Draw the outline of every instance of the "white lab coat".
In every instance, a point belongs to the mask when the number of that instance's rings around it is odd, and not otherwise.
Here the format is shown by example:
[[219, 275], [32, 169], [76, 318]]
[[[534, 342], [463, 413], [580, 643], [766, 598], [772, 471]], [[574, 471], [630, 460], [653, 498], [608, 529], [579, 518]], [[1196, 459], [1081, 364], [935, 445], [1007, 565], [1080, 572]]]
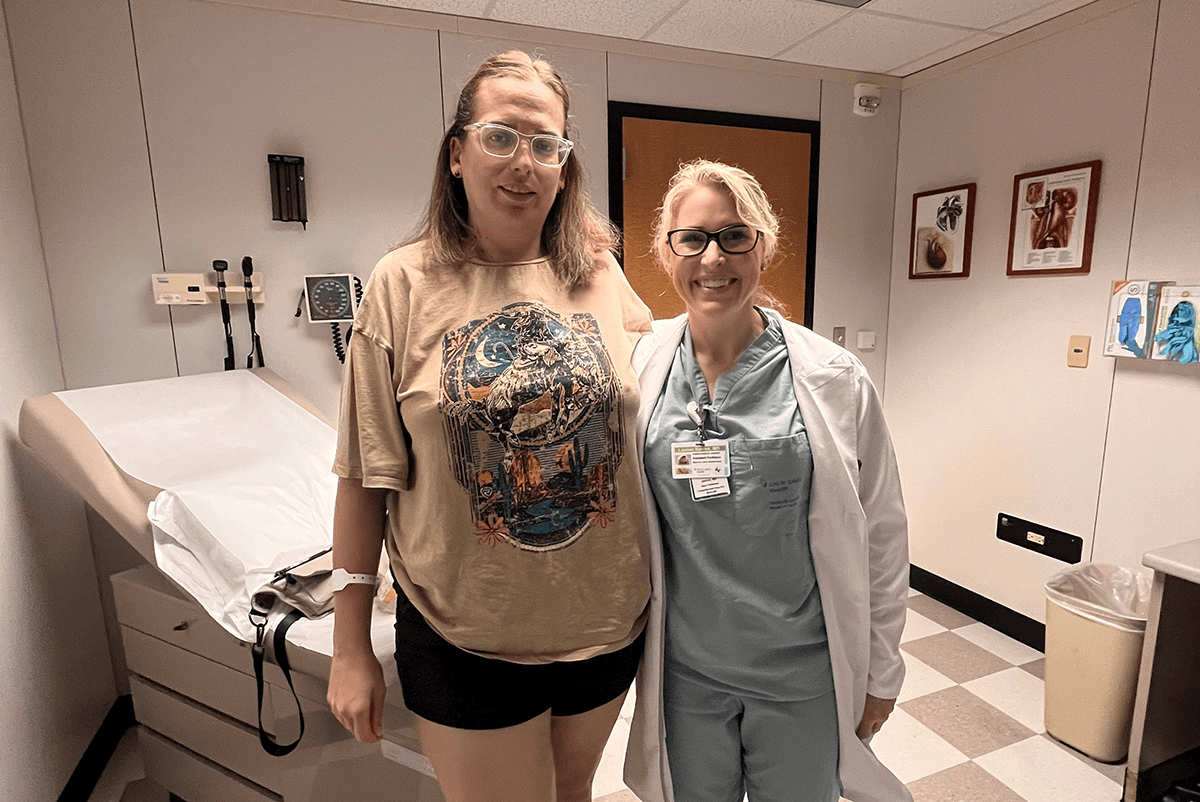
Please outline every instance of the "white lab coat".
[[[769, 310], [782, 324], [798, 402], [815, 460], [809, 519], [810, 540], [826, 625], [837, 700], [843, 796], [853, 802], [911, 802], [911, 793], [854, 734], [868, 693], [883, 699], [897, 698], [906, 672], [898, 647], [905, 620], [908, 586], [907, 525], [894, 453], [877, 394], [862, 364], [848, 351]], [[637, 679], [637, 700], [624, 771], [625, 783], [645, 802], [674, 802], [664, 737], [662, 689], [664, 619], [662, 543], [649, 485], [643, 474], [643, 490], [648, 503], [647, 522], [650, 529], [652, 591], [644, 657]], [[650, 417], [682, 338], [686, 316], [654, 323], [654, 331], [640, 341], [633, 358], [642, 391], [637, 433], [638, 458], [644, 458], [645, 437]]]

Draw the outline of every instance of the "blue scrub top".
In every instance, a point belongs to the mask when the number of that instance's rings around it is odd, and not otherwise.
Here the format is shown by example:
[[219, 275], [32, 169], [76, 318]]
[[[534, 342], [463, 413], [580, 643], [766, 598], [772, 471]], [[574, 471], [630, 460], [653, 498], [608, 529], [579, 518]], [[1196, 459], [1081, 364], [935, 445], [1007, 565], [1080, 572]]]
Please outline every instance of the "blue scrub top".
[[[808, 438], [796, 401], [786, 346], [780, 322], [764, 315], [766, 329], [717, 382], [711, 399], [687, 329], [649, 423], [645, 451], [645, 468], [658, 505], [664, 545], [666, 620], [666, 670], [709, 685], [763, 699], [793, 701], [811, 699], [834, 690], [828, 645], [809, 541], [808, 520], [813, 464]], [[730, 495], [694, 502], [688, 480], [671, 477], [671, 443], [699, 439], [698, 427], [685, 410], [691, 400], [701, 405], [708, 437], [730, 441]]]

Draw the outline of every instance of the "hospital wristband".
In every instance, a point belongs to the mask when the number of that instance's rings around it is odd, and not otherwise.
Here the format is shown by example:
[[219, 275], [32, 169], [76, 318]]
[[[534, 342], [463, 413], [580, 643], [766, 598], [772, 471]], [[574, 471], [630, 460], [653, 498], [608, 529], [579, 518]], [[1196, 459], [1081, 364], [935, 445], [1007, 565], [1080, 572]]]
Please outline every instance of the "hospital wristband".
[[332, 592], [336, 593], [351, 584], [363, 584], [370, 585], [374, 587], [378, 585], [378, 578], [375, 574], [357, 573], [350, 573], [342, 568], [335, 568], [332, 573], [333, 585]]

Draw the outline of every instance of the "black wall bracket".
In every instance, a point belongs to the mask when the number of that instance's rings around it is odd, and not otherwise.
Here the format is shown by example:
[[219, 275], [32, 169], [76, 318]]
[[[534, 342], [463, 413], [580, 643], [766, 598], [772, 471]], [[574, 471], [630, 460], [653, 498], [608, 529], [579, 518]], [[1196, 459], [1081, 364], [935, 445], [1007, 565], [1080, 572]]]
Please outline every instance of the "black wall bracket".
[[268, 159], [271, 191], [273, 220], [285, 222], [300, 222], [306, 230], [307, 216], [304, 176], [304, 158], [300, 156], [269, 154]]
[[1083, 538], [1001, 512], [998, 516], [997, 529], [997, 538], [1064, 562], [1074, 564], [1081, 562], [1082, 556]]

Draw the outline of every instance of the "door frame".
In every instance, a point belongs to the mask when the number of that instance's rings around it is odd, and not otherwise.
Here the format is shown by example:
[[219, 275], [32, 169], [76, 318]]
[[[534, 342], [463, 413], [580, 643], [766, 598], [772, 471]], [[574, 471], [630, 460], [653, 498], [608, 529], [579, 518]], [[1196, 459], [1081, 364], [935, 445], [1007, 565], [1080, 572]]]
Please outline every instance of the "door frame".
[[[608, 118], [609, 218], [624, 235], [623, 200], [624, 167], [623, 160], [623, 120], [628, 117], [635, 118], [804, 133], [811, 134], [807, 235], [807, 245], [805, 257], [805, 292], [803, 324], [811, 329], [813, 318], [815, 263], [817, 226], [818, 176], [820, 153], [820, 122], [809, 120], [617, 101], [609, 100], [608, 105]], [[623, 267], [623, 252], [618, 258]]]

